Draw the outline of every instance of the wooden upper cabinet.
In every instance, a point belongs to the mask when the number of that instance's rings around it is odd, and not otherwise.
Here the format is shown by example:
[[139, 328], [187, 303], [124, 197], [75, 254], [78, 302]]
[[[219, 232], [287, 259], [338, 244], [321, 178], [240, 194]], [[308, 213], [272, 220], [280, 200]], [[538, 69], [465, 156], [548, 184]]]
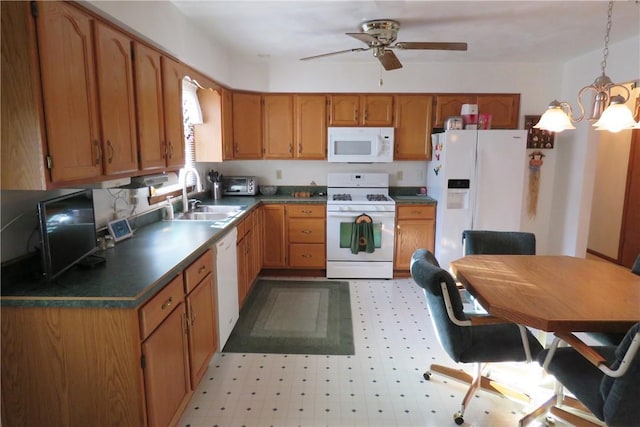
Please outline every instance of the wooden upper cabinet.
[[223, 160], [229, 160], [233, 159], [234, 152], [233, 151], [234, 144], [233, 129], [233, 92], [224, 88], [220, 88], [221, 100], [222, 128], [222, 144]]
[[431, 132], [432, 128], [431, 124], [433, 97], [429, 95], [397, 95], [395, 98], [395, 119], [394, 123], [395, 131], [395, 137], [394, 160], [427, 160], [431, 159]]
[[264, 145], [263, 146], [264, 158], [276, 158], [280, 159], [293, 157], [293, 96], [284, 94], [271, 94], [262, 96], [263, 128]]
[[136, 133], [136, 124], [132, 60], [131, 49], [132, 40], [123, 34], [99, 22], [95, 22], [95, 27], [97, 70], [97, 77], [102, 128], [102, 139], [103, 163], [105, 175], [134, 172], [138, 170], [138, 163]]
[[360, 122], [360, 95], [331, 95], [329, 105], [329, 126], [357, 126]]
[[360, 124], [367, 126], [393, 126], [393, 95], [361, 95], [361, 112]]
[[241, 92], [233, 92], [233, 117], [234, 159], [258, 159], [262, 158], [262, 129], [261, 98], [260, 94]]
[[479, 114], [491, 114], [491, 128], [496, 129], [517, 129], [518, 125], [520, 98], [520, 94], [493, 94], [491, 95], [478, 95], [477, 100]]
[[454, 94], [452, 95], [436, 95], [436, 103], [435, 120], [433, 126], [435, 128], [443, 128], [446, 119], [453, 116], [461, 116], [461, 108], [463, 104], [476, 104], [476, 95], [470, 94]]
[[51, 160], [51, 182], [56, 183], [96, 178], [102, 175], [102, 151], [99, 131], [100, 127], [95, 72], [95, 56], [92, 31], [93, 19], [70, 4], [63, 2], [38, 2], [39, 14], [36, 20], [39, 49], [48, 152]]
[[157, 51], [139, 43], [134, 43], [135, 61], [135, 83], [137, 96], [136, 101], [138, 124], [138, 141], [140, 153], [140, 169], [146, 171], [157, 169], [163, 169], [166, 165], [166, 154], [164, 134], [164, 124], [161, 63], [161, 54]]
[[161, 59], [162, 77], [165, 136], [166, 152], [166, 163], [168, 168], [179, 168], [184, 167], [185, 161], [185, 146], [182, 99], [182, 80], [185, 75], [185, 71], [181, 64], [163, 55]]
[[330, 95], [330, 101], [329, 126], [393, 126], [393, 95], [367, 95], [347, 94], [345, 95]]
[[319, 160], [326, 159], [327, 133], [327, 100], [325, 95], [308, 94], [310, 95], [294, 95], [294, 107], [295, 129], [294, 148], [295, 158], [300, 159], [315, 159]]

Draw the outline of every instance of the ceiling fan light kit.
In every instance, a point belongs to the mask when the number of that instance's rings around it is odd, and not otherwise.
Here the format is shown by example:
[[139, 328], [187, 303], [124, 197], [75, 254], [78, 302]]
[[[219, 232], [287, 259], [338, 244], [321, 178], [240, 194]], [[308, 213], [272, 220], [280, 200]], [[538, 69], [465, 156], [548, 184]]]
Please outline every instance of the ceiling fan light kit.
[[[573, 123], [581, 121], [585, 116], [585, 110], [581, 97], [587, 92], [593, 92], [591, 113], [588, 119], [593, 125], [596, 130], [604, 130], [615, 133], [625, 129], [629, 129], [640, 126], [640, 122], [636, 123], [630, 109], [625, 105], [630, 96], [630, 91], [625, 85], [613, 83], [605, 72], [608, 55], [609, 36], [612, 24], [612, 17], [613, 1], [609, 1], [608, 7], [606, 31], [604, 40], [603, 59], [601, 63], [602, 74], [596, 78], [592, 84], [584, 87], [579, 91], [577, 102], [580, 109], [580, 116], [574, 117], [571, 106], [568, 102], [555, 100], [550, 103], [545, 113], [541, 116], [540, 121], [533, 127], [540, 129], [556, 132], [561, 132], [568, 129], [575, 129]], [[621, 89], [624, 95], [612, 95], [611, 90], [616, 87]]]
[[396, 40], [400, 27], [400, 23], [396, 21], [387, 19], [381, 20], [374, 20], [362, 22], [359, 33], [344, 33], [364, 43], [368, 46], [365, 48], [356, 48], [338, 51], [302, 58], [300, 60], [307, 60], [339, 54], [372, 50], [373, 56], [379, 60], [383, 68], [387, 71], [402, 68], [402, 65], [392, 49], [408, 50], [442, 50], [467, 51], [467, 44], [460, 42], [398, 42], [393, 44]]

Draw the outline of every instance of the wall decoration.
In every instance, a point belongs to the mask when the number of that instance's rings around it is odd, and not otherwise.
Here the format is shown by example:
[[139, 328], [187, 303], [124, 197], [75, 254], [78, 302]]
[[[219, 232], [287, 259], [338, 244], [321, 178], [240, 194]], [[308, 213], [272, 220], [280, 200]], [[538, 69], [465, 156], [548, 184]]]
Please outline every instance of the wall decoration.
[[555, 133], [549, 131], [533, 128], [534, 125], [539, 121], [541, 116], [527, 115], [525, 117], [525, 122], [524, 126], [527, 131], [527, 148], [534, 149], [551, 149], [554, 145]]
[[530, 159], [529, 164], [529, 182], [527, 206], [527, 211], [529, 218], [535, 218], [537, 211], [538, 198], [539, 192], [541, 167], [543, 164], [542, 158], [546, 156], [541, 151], [536, 151], [529, 154]]

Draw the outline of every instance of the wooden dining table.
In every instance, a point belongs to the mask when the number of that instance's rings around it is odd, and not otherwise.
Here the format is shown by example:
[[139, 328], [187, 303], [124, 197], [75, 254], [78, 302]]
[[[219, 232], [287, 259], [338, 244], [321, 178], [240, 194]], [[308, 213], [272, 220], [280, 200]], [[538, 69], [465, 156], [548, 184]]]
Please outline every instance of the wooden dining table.
[[632, 325], [640, 320], [640, 276], [623, 267], [603, 261], [566, 256], [516, 255], [468, 255], [451, 263], [450, 267], [457, 280], [473, 295], [489, 314], [523, 325], [549, 332], [578, 332], [591, 331], [626, 332]]

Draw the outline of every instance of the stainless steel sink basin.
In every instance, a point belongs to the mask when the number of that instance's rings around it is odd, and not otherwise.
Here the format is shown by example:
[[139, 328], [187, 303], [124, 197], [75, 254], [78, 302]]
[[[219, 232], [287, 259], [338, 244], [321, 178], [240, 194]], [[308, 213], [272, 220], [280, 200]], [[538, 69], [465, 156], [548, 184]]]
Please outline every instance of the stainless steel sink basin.
[[175, 220], [190, 220], [215, 222], [219, 225], [222, 226], [234, 218], [245, 210], [247, 206], [233, 205], [224, 206], [222, 205], [201, 205], [192, 211], [175, 215]]

